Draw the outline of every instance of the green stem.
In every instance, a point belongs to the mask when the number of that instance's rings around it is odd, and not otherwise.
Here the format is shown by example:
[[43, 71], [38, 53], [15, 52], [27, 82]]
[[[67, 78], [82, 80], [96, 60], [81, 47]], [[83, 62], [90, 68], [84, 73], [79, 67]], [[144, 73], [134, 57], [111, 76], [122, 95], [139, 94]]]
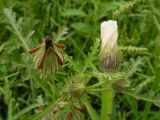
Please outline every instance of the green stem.
[[90, 89], [98, 87], [104, 84], [106, 82], [102, 82], [95, 84], [86, 88], [86, 89]]
[[99, 92], [106, 91], [110, 91], [110, 90], [106, 88], [102, 88], [100, 89], [88, 89], [85, 91], [90, 92]]
[[99, 116], [92, 106], [89, 101], [86, 97], [86, 96], [82, 98], [81, 102], [83, 103], [87, 110], [92, 120], [99, 120]]
[[101, 120], [111, 120], [111, 116], [113, 107], [113, 103], [114, 93], [113, 89], [111, 88], [112, 86], [108, 83], [104, 83], [106, 84], [103, 84], [102, 88], [106, 88], [107, 90], [107, 88], [111, 90], [106, 91], [102, 91], [102, 100], [101, 115]]
[[12, 99], [9, 101], [8, 110], [7, 120], [12, 120], [13, 119], [12, 116], [12, 108], [13, 104], [12, 103]]

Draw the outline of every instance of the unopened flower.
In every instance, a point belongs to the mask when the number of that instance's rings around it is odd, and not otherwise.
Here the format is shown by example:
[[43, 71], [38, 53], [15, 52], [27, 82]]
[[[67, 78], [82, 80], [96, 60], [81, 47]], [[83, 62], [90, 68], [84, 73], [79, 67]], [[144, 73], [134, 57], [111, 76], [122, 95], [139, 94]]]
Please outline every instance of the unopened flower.
[[73, 79], [72, 83], [69, 85], [69, 89], [68, 90], [71, 96], [74, 97], [79, 98], [81, 97], [85, 94], [86, 90], [85, 92], [85, 86], [83, 81], [84, 77], [81, 75], [76, 75]]
[[116, 81], [114, 81], [116, 82], [112, 84], [114, 85], [112, 85], [114, 90], [117, 92], [119, 92], [126, 88], [130, 86], [130, 82], [126, 79], [121, 79]]
[[82, 84], [74, 81], [70, 86], [69, 89], [69, 93], [74, 97], [78, 97], [78, 98], [82, 96], [83, 94], [84, 96], [85, 90], [85, 86]]
[[120, 62], [120, 56], [119, 54], [117, 42], [118, 42], [118, 28], [117, 23], [116, 21], [108, 20], [110, 21], [105, 21], [101, 23], [101, 40], [100, 57], [100, 62], [102, 71], [111, 71], [115, 70], [118, 66]]

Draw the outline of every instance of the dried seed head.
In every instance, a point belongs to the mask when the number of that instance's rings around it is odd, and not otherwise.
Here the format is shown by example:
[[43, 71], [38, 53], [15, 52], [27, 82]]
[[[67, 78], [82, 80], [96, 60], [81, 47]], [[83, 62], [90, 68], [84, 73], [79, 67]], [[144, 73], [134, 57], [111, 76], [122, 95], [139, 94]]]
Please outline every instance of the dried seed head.
[[[80, 104], [76, 103], [63, 102], [59, 102], [59, 104], [53, 109], [52, 114], [53, 112], [52, 116], [52, 120], [54, 117], [54, 120], [60, 120], [58, 119], [67, 120], [83, 120], [84, 118], [84, 108], [81, 107]], [[64, 113], [65, 108], [68, 112], [65, 111]]]

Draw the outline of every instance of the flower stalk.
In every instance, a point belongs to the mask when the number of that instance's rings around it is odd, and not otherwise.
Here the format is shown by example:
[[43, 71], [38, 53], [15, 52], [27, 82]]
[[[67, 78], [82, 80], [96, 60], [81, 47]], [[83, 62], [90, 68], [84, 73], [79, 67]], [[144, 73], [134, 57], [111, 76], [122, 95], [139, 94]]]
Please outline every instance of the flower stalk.
[[106, 91], [102, 91], [102, 99], [101, 97], [102, 101], [101, 114], [101, 120], [111, 120], [111, 116], [113, 108], [113, 102], [114, 94], [115, 94], [113, 89], [112, 89], [110, 84], [106, 83], [107, 84], [103, 84], [102, 87], [104, 88], [108, 88], [110, 89]]
[[88, 99], [87, 100], [87, 96], [83, 96], [85, 97], [81, 98], [81, 102], [83, 103], [87, 110], [89, 115], [90, 115], [91, 119], [94, 120], [99, 120], [99, 116], [92, 106]]
[[[118, 49], [117, 41], [118, 37], [118, 28], [117, 23], [116, 21], [108, 20], [110, 21], [105, 21], [101, 23], [101, 41], [100, 58], [100, 67], [102, 72], [106, 73], [115, 72], [118, 67], [118, 66], [120, 63], [120, 55]], [[109, 89], [101, 92], [102, 97], [101, 100], [102, 104], [101, 111], [101, 119], [99, 120], [111, 120], [112, 113], [113, 107], [113, 100], [115, 93], [115, 92], [112, 86], [112, 82], [108, 80], [101, 86], [103, 90], [104, 89]]]

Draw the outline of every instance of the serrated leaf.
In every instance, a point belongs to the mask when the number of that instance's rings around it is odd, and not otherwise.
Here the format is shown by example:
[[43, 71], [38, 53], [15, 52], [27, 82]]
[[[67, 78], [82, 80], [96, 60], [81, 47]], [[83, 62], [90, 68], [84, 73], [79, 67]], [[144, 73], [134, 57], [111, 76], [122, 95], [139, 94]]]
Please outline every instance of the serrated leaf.
[[31, 37], [35, 32], [35, 30], [33, 30], [29, 32], [26, 38], [26, 41], [30, 39]]
[[149, 78], [137, 85], [136, 89], [136, 93], [141, 93], [144, 89], [148, 89], [147, 88], [155, 79], [155, 77], [149, 77]]
[[156, 103], [160, 103], [160, 97], [150, 96], [152, 95], [146, 94], [148, 95], [144, 94], [138, 94], [134, 92], [136, 91], [131, 90], [127, 90], [122, 92], [123, 93], [133, 97], [138, 100], [143, 100], [149, 102]]
[[54, 31], [53, 34], [53, 36], [55, 41], [58, 42], [61, 40], [65, 40], [65, 36], [68, 32], [68, 28], [64, 27], [63, 27], [59, 29], [57, 35]]

